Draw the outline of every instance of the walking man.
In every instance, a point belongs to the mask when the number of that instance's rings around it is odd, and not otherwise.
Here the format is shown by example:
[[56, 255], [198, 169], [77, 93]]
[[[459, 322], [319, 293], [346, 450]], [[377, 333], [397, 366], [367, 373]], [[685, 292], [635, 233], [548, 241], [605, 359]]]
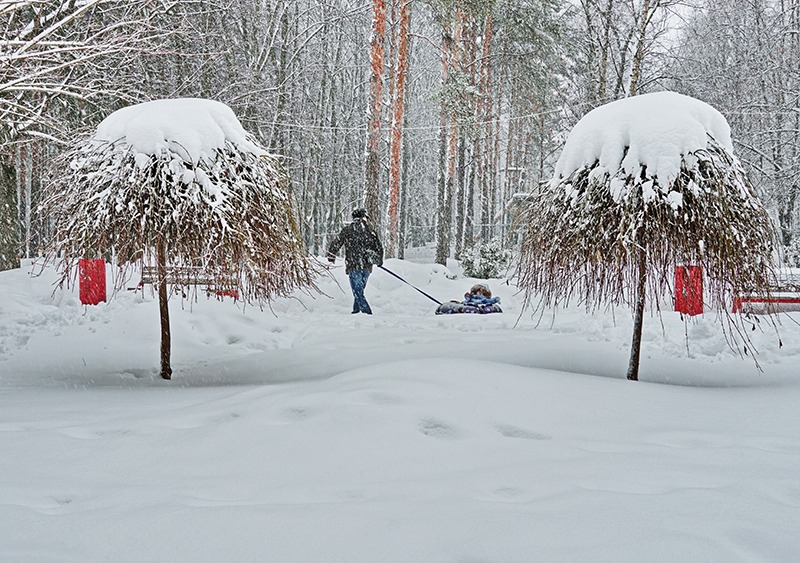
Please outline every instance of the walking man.
[[342, 229], [330, 244], [328, 251], [328, 262], [335, 263], [336, 254], [343, 245], [345, 250], [345, 270], [349, 277], [350, 284], [354, 297], [353, 314], [361, 312], [367, 314], [372, 314], [371, 309], [364, 295], [364, 291], [373, 265], [381, 266], [383, 262], [383, 247], [377, 233], [369, 224], [366, 209], [358, 208], [353, 211], [352, 215], [353, 221]]

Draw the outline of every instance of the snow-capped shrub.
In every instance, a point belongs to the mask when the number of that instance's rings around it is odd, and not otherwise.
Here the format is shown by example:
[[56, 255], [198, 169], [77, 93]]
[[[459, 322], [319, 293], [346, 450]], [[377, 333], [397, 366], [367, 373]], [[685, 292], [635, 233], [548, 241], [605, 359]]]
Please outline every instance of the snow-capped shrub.
[[[79, 259], [114, 250], [123, 269], [134, 260], [156, 266], [162, 329], [162, 378], [171, 378], [167, 283], [167, 269], [172, 266], [187, 267], [197, 274], [169, 282], [186, 286], [201, 278], [234, 291], [242, 299], [261, 303], [303, 287], [314, 287], [314, 269], [306, 256], [295, 215], [289, 178], [276, 156], [269, 155], [247, 134], [230, 108], [219, 102], [197, 99], [173, 99], [143, 103], [117, 110], [102, 122], [93, 138], [79, 142], [64, 157], [63, 171], [42, 207], [52, 220], [54, 236], [46, 251], [46, 261], [58, 261], [62, 269], [61, 283], [74, 281]], [[128, 278], [116, 275], [116, 290]]]
[[511, 250], [503, 247], [501, 239], [495, 237], [487, 241], [477, 241], [474, 245], [463, 250], [461, 262], [465, 275], [472, 278], [486, 279], [500, 277], [506, 270], [511, 262], [513, 254]]
[[733, 151], [727, 121], [715, 109], [698, 100], [670, 92], [660, 92], [618, 100], [589, 112], [572, 130], [549, 186], [523, 213], [524, 232], [518, 269], [519, 286], [530, 296], [537, 293], [545, 306], [558, 306], [575, 299], [590, 308], [622, 303], [636, 307], [635, 332], [628, 378], [638, 378], [638, 347], [641, 337], [641, 321], [646, 295], [655, 300], [670, 292], [674, 269], [677, 264], [699, 264], [706, 275], [707, 301], [717, 310], [734, 339], [748, 337], [730, 310], [733, 297], [747, 290], [766, 294], [775, 275], [773, 263], [775, 232], [769, 217]]
[[49, 250], [49, 257], [64, 255], [64, 279], [71, 279], [79, 258], [112, 250], [123, 260], [143, 258], [145, 264], [154, 263], [160, 248], [165, 254], [167, 265], [192, 265], [203, 276], [239, 280], [238, 292], [242, 299], [259, 301], [291, 293], [295, 288], [312, 284], [313, 276], [298, 229], [288, 176], [276, 157], [268, 154], [243, 130], [231, 109], [216, 101], [191, 99], [187, 100], [162, 100], [123, 108], [101, 123], [94, 137], [79, 143], [64, 156], [64, 174], [60, 177], [42, 208], [53, 218], [55, 235]]
[[[640, 174], [628, 175], [621, 169], [613, 173], [601, 171], [596, 163], [581, 167], [562, 180], [526, 211], [520, 265], [521, 285], [556, 305], [577, 296], [588, 304], [601, 304], [607, 301], [630, 302], [639, 272], [635, 249], [646, 251], [648, 285], [654, 298], [669, 292], [674, 265], [687, 263], [701, 265], [708, 280], [711, 302], [717, 309], [728, 309], [732, 294], [743, 291], [766, 291], [773, 277], [771, 259], [775, 241], [772, 223], [740, 165], [712, 138], [707, 148], [695, 150], [682, 159], [679, 174], [666, 190], [660, 186], [659, 179], [648, 176], [646, 170]], [[647, 203], [642, 198], [643, 190], [651, 190], [654, 195]]]
[[789, 267], [800, 268], [800, 233], [793, 236], [790, 244], [783, 247], [783, 256], [785, 265]]

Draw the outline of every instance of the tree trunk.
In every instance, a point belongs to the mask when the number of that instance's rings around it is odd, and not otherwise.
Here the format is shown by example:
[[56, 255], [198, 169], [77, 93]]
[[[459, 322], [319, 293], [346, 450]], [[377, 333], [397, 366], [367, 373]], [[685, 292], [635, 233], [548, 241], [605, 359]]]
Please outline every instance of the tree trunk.
[[466, 172], [466, 146], [467, 140], [462, 129], [459, 135], [457, 152], [458, 156], [456, 191], [456, 202], [455, 209], [456, 213], [455, 222], [455, 254], [457, 259], [460, 259], [464, 246], [465, 200], [466, 196], [465, 184]]
[[[494, 223], [498, 202], [498, 193], [501, 186], [501, 170], [500, 163], [501, 151], [502, 127], [500, 121], [500, 116], [503, 105], [503, 88], [497, 88], [496, 96], [494, 101], [495, 115], [494, 113], [495, 121], [492, 134], [494, 137], [490, 139], [491, 151], [491, 160], [489, 176], [490, 180], [489, 187], [487, 225], [489, 233], [487, 239], [496, 236], [496, 231]], [[500, 77], [499, 84], [506, 77]]]
[[[469, 170], [469, 175], [466, 181], [466, 199], [465, 216], [463, 238], [463, 242], [464, 248], [468, 248], [472, 247], [474, 240], [475, 189], [476, 177], [476, 168], [478, 160], [475, 156], [475, 151], [471, 155], [472, 165]], [[479, 142], [473, 141], [473, 151], [479, 146]]]
[[781, 237], [781, 242], [785, 248], [791, 244], [794, 233], [794, 217], [796, 201], [799, 190], [797, 184], [792, 184], [787, 191], [786, 195], [780, 200], [777, 213]]
[[[454, 205], [455, 201], [454, 197], [455, 193], [457, 154], [458, 127], [455, 118], [450, 119], [449, 137], [447, 147], [447, 159], [445, 189], [445, 197], [444, 206], [445, 210], [444, 221], [442, 232], [446, 240], [446, 244], [442, 244], [446, 254], [445, 259], [450, 256], [453, 236]], [[442, 263], [446, 265], [446, 261]]]
[[0, 155], [0, 271], [18, 268], [20, 267], [19, 252], [20, 247], [17, 197], [16, 174], [15, 168], [8, 159]]
[[[400, 197], [398, 240], [398, 252], [397, 256], [400, 260], [405, 258], [404, 252], [408, 239], [408, 225], [410, 220], [409, 205], [409, 191], [411, 171], [411, 158], [412, 150], [408, 134], [402, 136], [402, 151]], [[403, 126], [404, 131], [408, 130], [409, 117], [410, 113], [409, 106], [411, 87], [405, 87], [405, 96], [403, 118], [404, 123]], [[410, 61], [411, 59], [413, 45], [409, 42], [407, 49], [407, 56]]]
[[398, 208], [401, 183], [401, 151], [403, 144], [403, 129], [406, 73], [408, 68], [408, 41], [410, 22], [410, 1], [405, 1], [400, 9], [400, 17], [397, 46], [397, 60], [394, 72], [395, 80], [393, 96], [390, 165], [389, 169], [390, 179], [388, 205], [388, 218], [389, 242], [386, 254], [391, 257], [397, 256], [398, 248]]
[[[402, 152], [402, 166], [399, 221], [398, 238], [398, 252], [397, 256], [400, 260], [405, 258], [404, 251], [406, 246], [407, 236], [407, 227], [409, 218], [408, 207], [409, 178], [410, 174], [410, 151], [405, 145]], [[408, 124], [408, 112], [404, 112], [404, 129]], [[404, 146], [407, 140], [404, 137]]]
[[386, 5], [385, 0], [373, 0], [373, 23], [370, 53], [370, 71], [369, 121], [367, 134], [365, 172], [364, 205], [368, 214], [375, 221], [380, 218], [379, 212], [380, 204], [379, 190], [380, 176], [380, 151], [383, 89], [384, 43], [386, 32]]
[[290, 43], [289, 15], [288, 10], [284, 10], [281, 16], [280, 31], [281, 45], [279, 50], [273, 50], [276, 56], [275, 67], [277, 90], [277, 102], [268, 145], [275, 150], [277, 154], [286, 154], [287, 148], [285, 127], [282, 123], [287, 120], [284, 114], [286, 110], [289, 95], [288, 91], [289, 81], [288, 55], [290, 48]]
[[482, 138], [478, 141], [482, 146], [476, 153], [476, 160], [479, 164], [478, 175], [481, 214], [480, 236], [485, 242], [489, 237], [489, 227], [491, 215], [491, 195], [494, 170], [492, 157], [495, 137], [494, 114], [494, 99], [492, 77], [492, 66], [493, 23], [492, 12], [488, 11], [484, 25], [484, 39], [481, 46], [482, 50], [481, 67], [481, 116], [485, 124], [482, 134]]
[[[464, 158], [469, 161], [469, 168], [464, 184], [464, 216], [461, 237], [462, 250], [471, 247], [473, 242], [474, 224], [474, 200], [475, 196], [474, 189], [476, 177], [476, 169], [480, 167], [479, 156], [479, 134], [472, 130], [463, 140], [465, 153], [469, 154]], [[479, 60], [482, 54], [479, 50], [477, 38], [481, 32], [479, 28], [480, 24], [474, 18], [470, 18], [467, 61], [469, 61], [469, 76], [470, 84], [474, 92], [470, 97], [470, 109], [473, 120], [476, 126], [484, 119], [482, 105], [481, 78], [480, 74], [482, 66]], [[466, 167], [466, 161], [462, 164]]]
[[603, 41], [601, 47], [598, 82], [598, 91], [597, 96], [600, 104], [606, 104], [606, 89], [608, 70], [608, 63], [610, 48], [610, 33], [612, 26], [612, 15], [614, 7], [614, 0], [608, 0], [607, 4], [606, 11], [602, 13], [603, 17]]
[[31, 258], [31, 231], [32, 211], [31, 207], [32, 199], [34, 166], [33, 159], [33, 149], [34, 145], [32, 142], [18, 143], [18, 160], [17, 164], [18, 182], [18, 201], [20, 233], [20, 251], [22, 258]]
[[[638, 380], [642, 336], [642, 333], [646, 294], [647, 253], [645, 249], [641, 247], [637, 247], [637, 259], [638, 275], [633, 332], [629, 365], [626, 379], [636, 381]], [[636, 245], [641, 244], [641, 238], [637, 237]]]
[[160, 351], [161, 367], [161, 372], [160, 374], [163, 379], [170, 380], [172, 375], [171, 360], [171, 339], [168, 303], [167, 277], [166, 258], [166, 243], [162, 240], [157, 242], [158, 293], [161, 331], [161, 347]]
[[[449, 121], [447, 109], [447, 103], [443, 94], [440, 101], [440, 121], [438, 142], [439, 146], [438, 154], [437, 189], [436, 234], [436, 249], [435, 262], [445, 266], [449, 254], [451, 218], [451, 199], [448, 195], [448, 160]], [[452, 48], [452, 40], [448, 23], [445, 19], [444, 27], [442, 31], [441, 61], [442, 65], [442, 84], [443, 90], [449, 79], [450, 65], [450, 59]]]
[[438, 144], [437, 201], [436, 224], [436, 251], [435, 262], [446, 266], [446, 260], [449, 253], [449, 231], [450, 225], [446, 194], [447, 186], [447, 175], [446, 168], [447, 164], [448, 128], [448, 120], [442, 107], [441, 112]]
[[[447, 157], [447, 173], [445, 193], [445, 205], [447, 212], [447, 256], [449, 257], [452, 243], [452, 239], [455, 234], [453, 227], [457, 184], [458, 144], [461, 127], [458, 122], [457, 112], [452, 112], [450, 119], [450, 126]], [[455, 22], [450, 50], [450, 68], [460, 73], [462, 59], [461, 52], [462, 46], [463, 16], [462, 5], [460, 1], [456, 4]]]
[[[638, 94], [638, 88], [645, 51], [645, 42], [648, 25], [652, 16], [650, 8], [650, 0], [644, 0], [640, 17], [641, 19], [638, 31], [637, 44], [632, 63], [631, 77], [629, 91], [629, 96], [634, 96]], [[657, 1], [654, 10], [659, 6]]]

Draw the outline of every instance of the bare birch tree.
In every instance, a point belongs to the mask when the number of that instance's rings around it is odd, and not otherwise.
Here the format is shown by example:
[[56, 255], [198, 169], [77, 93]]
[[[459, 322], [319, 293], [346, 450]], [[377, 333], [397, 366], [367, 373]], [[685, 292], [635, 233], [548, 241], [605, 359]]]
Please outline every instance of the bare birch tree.
[[797, 54], [800, 49], [800, 2], [796, 0], [732, 0], [724, 3], [711, 3], [688, 19], [674, 53], [670, 85], [692, 95], [710, 101], [728, 115], [738, 149], [755, 183], [765, 191], [767, 202], [778, 221], [785, 257], [790, 265], [800, 265], [800, 222], [798, 218], [800, 163], [800, 71], [797, 66]]
[[[14, 146], [33, 137], [62, 143], [69, 135], [66, 130], [109, 99], [130, 99], [131, 84], [124, 85], [114, 78], [120, 70], [132, 66], [136, 57], [149, 47], [148, 40], [155, 35], [151, 22], [152, 14], [163, 6], [157, 1], [130, 2], [118, 0], [42, 0], [33, 2], [0, 2], [0, 163], [6, 173], [0, 175], [2, 200], [0, 206], [0, 268], [17, 267], [19, 253], [29, 254], [30, 208], [30, 181], [39, 170], [19, 170], [19, 166], [30, 161], [32, 150], [43, 150], [41, 146], [26, 145], [21, 149], [23, 158], [16, 157], [18, 151]], [[12, 182], [21, 178], [20, 191]], [[27, 247], [20, 248], [20, 234]]]

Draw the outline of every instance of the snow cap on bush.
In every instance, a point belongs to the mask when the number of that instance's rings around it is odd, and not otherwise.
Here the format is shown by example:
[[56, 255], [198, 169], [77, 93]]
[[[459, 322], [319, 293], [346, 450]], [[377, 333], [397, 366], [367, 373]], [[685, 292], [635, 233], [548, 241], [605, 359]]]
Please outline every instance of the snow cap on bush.
[[597, 164], [596, 175], [607, 174], [614, 175], [620, 170], [627, 176], [644, 175], [659, 179], [659, 185], [668, 186], [678, 177], [683, 156], [708, 147], [710, 137], [732, 155], [733, 151], [729, 125], [723, 115], [705, 102], [673, 92], [657, 92], [618, 100], [596, 108], [584, 116], [571, 131], [555, 168], [551, 187], [583, 166]]
[[[775, 239], [771, 221], [743, 167], [733, 153], [728, 124], [718, 111], [701, 101], [668, 91], [622, 99], [590, 111], [575, 127], [567, 140], [551, 181], [540, 194], [533, 194], [521, 218], [525, 227], [517, 276], [529, 299], [537, 293], [545, 305], [561, 306], [573, 298], [591, 308], [607, 304], [627, 303], [641, 309], [645, 293], [657, 302], [672, 291], [671, 282], [676, 265], [693, 264], [701, 266], [707, 281], [706, 300], [730, 322], [731, 297], [749, 291], [766, 294], [775, 276], [772, 263]], [[742, 334], [741, 325], [730, 324], [733, 333]]]
[[64, 156], [63, 175], [57, 179], [52, 193], [43, 204], [43, 210], [52, 216], [55, 235], [46, 255], [50, 258], [64, 256], [64, 280], [74, 275], [76, 260], [82, 257], [114, 250], [121, 262], [139, 259], [151, 264], [161, 248], [169, 265], [192, 265], [201, 276], [237, 280], [241, 299], [263, 301], [292, 292], [295, 288], [313, 286], [313, 270], [306, 256], [295, 212], [290, 180], [278, 157], [268, 154], [243, 128], [231, 108], [217, 101], [198, 99], [168, 99], [137, 104], [112, 113], [101, 123], [93, 137], [79, 140]]
[[142, 155], [155, 155], [165, 151], [180, 155], [183, 160], [196, 164], [203, 158], [214, 158], [213, 151], [224, 148], [227, 141], [239, 150], [257, 155], [267, 153], [252, 141], [230, 107], [220, 102], [204, 99], [186, 98], [157, 100], [129, 106], [113, 112], [101, 122], [93, 139], [101, 143], [125, 144]]

